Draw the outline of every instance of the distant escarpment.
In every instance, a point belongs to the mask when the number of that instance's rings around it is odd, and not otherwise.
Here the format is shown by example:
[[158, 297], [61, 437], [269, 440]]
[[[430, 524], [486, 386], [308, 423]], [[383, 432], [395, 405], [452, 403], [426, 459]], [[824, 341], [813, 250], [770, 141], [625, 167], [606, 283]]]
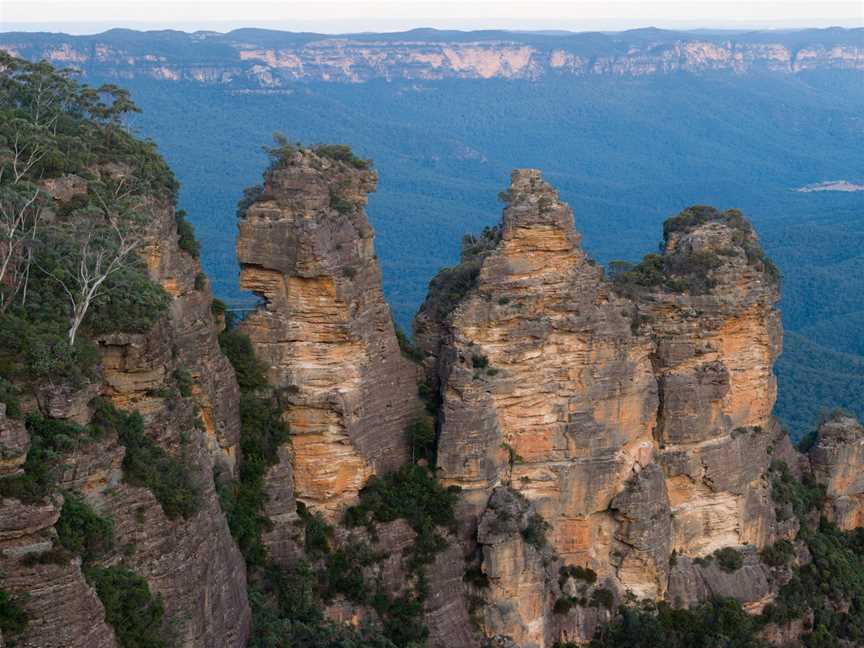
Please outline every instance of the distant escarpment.
[[770, 72], [793, 73], [817, 70], [864, 70], [864, 51], [860, 29], [833, 29], [792, 32], [758, 32], [718, 35], [648, 29], [617, 33], [532, 34], [501, 31], [463, 32], [415, 30], [399, 34], [360, 34], [335, 36], [246, 29], [223, 34], [212, 32], [142, 34], [124, 29], [91, 36], [12, 33], [0, 34], [0, 48], [14, 55], [80, 69], [87, 75], [120, 79], [147, 78], [168, 81], [184, 81], [249, 88], [279, 88], [296, 81], [364, 83], [375, 80], [508, 79], [535, 80], [548, 77], [611, 76], [641, 77], [673, 73], [725, 71], [737, 73]]

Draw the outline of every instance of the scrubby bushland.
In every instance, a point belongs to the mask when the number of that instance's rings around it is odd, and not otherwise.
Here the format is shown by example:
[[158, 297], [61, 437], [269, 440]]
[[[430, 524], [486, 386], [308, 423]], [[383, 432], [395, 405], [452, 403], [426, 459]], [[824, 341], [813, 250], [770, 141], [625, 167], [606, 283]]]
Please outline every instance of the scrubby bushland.
[[91, 567], [85, 570], [85, 577], [95, 589], [105, 609], [105, 619], [114, 629], [118, 643], [121, 648], [166, 648], [170, 643], [166, 640], [163, 625], [164, 607], [160, 597], [152, 595], [146, 580], [132, 571], [120, 566], [106, 567]]
[[[78, 337], [110, 332], [147, 330], [167, 308], [167, 294], [149, 279], [137, 253], [143, 245], [149, 209], [154, 205], [169, 207], [176, 201], [177, 181], [152, 144], [135, 138], [122, 128], [125, 115], [139, 111], [125, 90], [109, 83], [94, 89], [77, 83], [68, 71], [58, 72], [46, 63], [31, 64], [2, 53], [0, 63], [5, 71], [0, 88], [0, 238], [5, 241], [0, 266], [0, 329], [14, 331], [3, 354], [13, 373], [31, 375], [43, 379], [79, 382], [88, 378], [94, 355]], [[78, 178], [77, 193], [58, 206], [45, 191], [45, 181], [67, 175]]]
[[[675, 251], [667, 254], [647, 254], [638, 265], [623, 261], [612, 261], [609, 265], [609, 274], [616, 288], [624, 294], [633, 294], [645, 289], [650, 289], [681, 293], [686, 292], [696, 295], [708, 293], [716, 284], [711, 272], [723, 265], [725, 256], [736, 254], [735, 249], [692, 252]], [[772, 281], [779, 282], [779, 271], [753, 239], [751, 226], [739, 210], [733, 209], [722, 212], [710, 206], [697, 205], [684, 210], [664, 222], [664, 239], [668, 241], [673, 234], [686, 232], [702, 225], [713, 222], [721, 223], [733, 229], [732, 245], [743, 250], [748, 264], [762, 271]]]
[[196, 513], [200, 505], [200, 492], [192, 477], [194, 472], [182, 451], [179, 457], [171, 456], [159, 445], [145, 434], [143, 420], [138, 412], [128, 413], [118, 410], [106, 402], [101, 402], [94, 415], [93, 424], [98, 429], [109, 430], [117, 434], [119, 441], [125, 448], [123, 463], [124, 480], [131, 484], [147, 487], [159, 502], [166, 516], [172, 519], [179, 517], [187, 518]]

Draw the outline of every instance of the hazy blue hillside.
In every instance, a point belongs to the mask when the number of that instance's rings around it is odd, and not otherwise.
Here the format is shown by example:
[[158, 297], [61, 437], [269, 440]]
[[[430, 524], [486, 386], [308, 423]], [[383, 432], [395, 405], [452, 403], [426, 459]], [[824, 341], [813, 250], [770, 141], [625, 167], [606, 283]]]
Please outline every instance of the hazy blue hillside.
[[[800, 432], [818, 410], [811, 394], [835, 394], [831, 402], [863, 411], [860, 395], [847, 387], [864, 381], [864, 366], [855, 355], [863, 352], [860, 331], [864, 316], [864, 193], [798, 193], [793, 188], [824, 180], [864, 181], [864, 78], [855, 72], [822, 72], [794, 75], [671, 75], [644, 79], [600, 77], [537, 82], [503, 81], [373, 82], [361, 85], [303, 83], [281, 92], [232, 92], [220, 87], [135, 80], [127, 82], [145, 111], [136, 126], [156, 139], [184, 185], [180, 197], [204, 242], [204, 263], [222, 297], [237, 296], [233, 243], [235, 234], [234, 207], [243, 187], [258, 182], [265, 158], [259, 149], [276, 129], [305, 142], [348, 142], [362, 155], [374, 158], [380, 173], [379, 189], [370, 202], [387, 295], [401, 324], [407, 328], [434, 271], [456, 260], [461, 235], [497, 221], [500, 208], [495, 198], [514, 166], [539, 166], [572, 206], [587, 249], [603, 263], [615, 258], [635, 259], [657, 247], [662, 219], [692, 203], [741, 208], [754, 220], [766, 248], [784, 272], [785, 325], [832, 351], [845, 352], [846, 366], [825, 362], [823, 353], [800, 336], [788, 336], [788, 354], [778, 366], [784, 393], [777, 411]], [[808, 392], [796, 380], [817, 377], [821, 386]]]

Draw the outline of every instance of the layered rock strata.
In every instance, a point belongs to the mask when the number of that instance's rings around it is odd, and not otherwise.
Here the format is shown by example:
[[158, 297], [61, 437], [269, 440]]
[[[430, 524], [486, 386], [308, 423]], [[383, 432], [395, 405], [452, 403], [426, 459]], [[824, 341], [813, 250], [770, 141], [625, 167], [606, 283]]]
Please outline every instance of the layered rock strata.
[[852, 417], [838, 412], [820, 426], [817, 431], [816, 442], [809, 452], [809, 458], [813, 474], [817, 482], [825, 486], [826, 496], [824, 515], [843, 530], [850, 530], [864, 525], [864, 429], [859, 422]]
[[[494, 493], [504, 485], [524, 497], [549, 525], [548, 539], [561, 564], [589, 567], [609, 591], [651, 598], [664, 597], [670, 586], [670, 556], [702, 557], [725, 545], [764, 545], [785, 531], [777, 526], [766, 476], [772, 453], [792, 450], [770, 414], [777, 389], [771, 368], [780, 348], [777, 281], [748, 223], [737, 213], [694, 207], [667, 223], [665, 249], [613, 283], [581, 250], [571, 211], [535, 169], [514, 171], [501, 225], [465, 242], [461, 265], [445, 271], [430, 284], [430, 293], [415, 322], [415, 336], [425, 354], [429, 379], [440, 391], [438, 477], [463, 489], [465, 527], [480, 529], [468, 542], [487, 546], [483, 521], [494, 506]], [[505, 591], [533, 592], [524, 600], [547, 601], [530, 610], [506, 609], [491, 596], [484, 630], [488, 636], [508, 635], [520, 645], [548, 646], [565, 635], [574, 641], [591, 638], [587, 622], [565, 630], [547, 600], [562, 595], [553, 579], [538, 577], [543, 570], [507, 568], [484, 554], [482, 568]]]
[[150, 50], [136, 42], [124, 42], [123, 33], [87, 36], [0, 34], [0, 48], [14, 55], [74, 67], [96, 77], [126, 79], [140, 77], [169, 82], [188, 81], [204, 84], [277, 88], [301, 81], [340, 83], [363, 83], [375, 80], [508, 79], [537, 79], [582, 76], [645, 77], [679, 72], [792, 73], [819, 70], [864, 70], [864, 49], [855, 30], [814, 30], [804, 36], [793, 34], [739, 34], [734, 38], [653, 30], [616, 34], [537, 35], [498, 31], [455, 34], [417, 31], [404, 33], [398, 38], [377, 34], [342, 36], [260, 33], [246, 30], [227, 34], [205, 33], [169, 35], [177, 47]]
[[[277, 501], [288, 502], [292, 495], [285, 491], [287, 470], [291, 471], [295, 496], [332, 519], [351, 502], [372, 474], [379, 474], [402, 465], [408, 458], [405, 430], [418, 409], [416, 366], [401, 355], [390, 312], [381, 292], [380, 269], [374, 253], [373, 234], [364, 210], [368, 193], [375, 189], [376, 174], [355, 158], [338, 159], [321, 151], [296, 150], [267, 172], [262, 195], [246, 211], [239, 224], [238, 257], [241, 264], [241, 286], [258, 294], [265, 304], [246, 318], [240, 329], [250, 337], [258, 358], [268, 367], [268, 379], [284, 404], [284, 417], [291, 427], [290, 449], [268, 477], [268, 489]], [[276, 519], [289, 522], [291, 510], [287, 504]]]
[[[180, 646], [244, 646], [249, 633], [250, 613], [247, 601], [245, 563], [231, 536], [216, 495], [213, 478], [214, 468], [234, 471], [239, 439], [239, 390], [231, 366], [218, 348], [218, 327], [211, 313], [212, 294], [196, 260], [179, 247], [174, 208], [165, 201], [147, 197], [140, 207], [148, 216], [141, 254], [151, 277], [171, 296], [168, 311], [148, 332], [133, 334], [119, 333], [102, 336], [96, 340], [101, 355], [100, 380], [75, 390], [61, 385], [42, 389], [33, 405], [48, 417], [87, 425], [92, 415], [92, 399], [100, 395], [121, 410], [141, 412], [145, 434], [171, 455], [184, 458], [198, 496], [198, 509], [188, 518], [167, 516], [151, 490], [124, 482], [122, 464], [125, 450], [115, 435], [87, 440], [62, 459], [57, 487], [82, 496], [99, 514], [113, 522], [113, 550], [99, 562], [104, 565], [122, 564], [146, 579], [152, 592], [162, 597], [165, 607], [165, 628]], [[64, 564], [30, 564], [21, 557], [44, 552], [57, 544], [54, 526], [62, 506], [62, 496], [31, 505], [4, 499], [0, 516], [8, 525], [0, 541], [0, 565], [6, 575], [3, 586], [13, 594], [28, 593], [26, 608], [31, 620], [18, 645], [31, 646], [116, 646], [116, 640], [97, 595], [83, 577], [79, 557]], [[27, 445], [25, 429], [16, 421], [0, 416], [0, 441], [3, 445], [4, 469], [15, 467]], [[109, 169], [103, 173], [127, 173], [121, 169]]]

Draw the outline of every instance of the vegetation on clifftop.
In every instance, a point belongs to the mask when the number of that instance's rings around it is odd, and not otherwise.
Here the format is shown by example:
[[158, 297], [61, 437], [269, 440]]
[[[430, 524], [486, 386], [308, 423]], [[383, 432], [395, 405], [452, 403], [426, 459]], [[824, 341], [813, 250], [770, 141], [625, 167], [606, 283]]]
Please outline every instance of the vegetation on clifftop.
[[161, 287], [151, 281], [139, 256], [149, 224], [147, 216], [155, 206], [170, 209], [175, 200], [178, 183], [153, 144], [135, 138], [122, 127], [126, 115], [139, 111], [126, 90], [110, 84], [93, 88], [77, 83], [69, 71], [56, 71], [47, 63], [30, 64], [0, 51], [0, 227], [0, 346], [0, 368], [6, 377], [25, 381], [29, 379], [78, 386], [93, 378], [96, 355], [89, 338], [112, 332], [141, 332], [149, 329], [167, 309], [169, 299]]
[[645, 289], [651, 289], [679, 293], [687, 292], [696, 295], [708, 293], [717, 283], [711, 273], [724, 265], [725, 258], [737, 254], [735, 247], [742, 249], [748, 264], [762, 271], [772, 283], [780, 280], [779, 272], [774, 264], [768, 259], [755, 239], [751, 225], [739, 210], [733, 209], [722, 212], [710, 206], [696, 205], [684, 210], [664, 222], [664, 240], [668, 242], [672, 236], [683, 234], [709, 223], [717, 223], [725, 226], [732, 231], [731, 243], [733, 247], [727, 249], [692, 251], [675, 251], [663, 254], [653, 253], [646, 255], [640, 263], [634, 264], [624, 261], [610, 261], [609, 266], [609, 275], [615, 287], [624, 294], [633, 295]]

